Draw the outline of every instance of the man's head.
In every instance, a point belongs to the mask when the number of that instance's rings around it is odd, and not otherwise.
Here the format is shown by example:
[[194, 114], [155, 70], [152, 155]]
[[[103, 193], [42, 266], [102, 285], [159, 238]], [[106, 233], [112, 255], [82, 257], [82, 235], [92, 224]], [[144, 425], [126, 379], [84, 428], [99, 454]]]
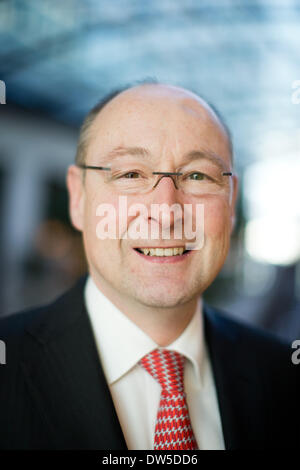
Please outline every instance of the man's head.
[[[166, 247], [184, 247], [186, 241], [172, 238], [175, 220], [170, 218], [170, 240], [162, 239], [134, 240], [124, 236], [139, 215], [128, 217], [120, 238], [100, 240], [97, 234], [97, 226], [99, 219], [97, 208], [102, 204], [109, 204], [114, 208], [118, 220], [124, 216], [119, 209], [120, 186], [113, 186], [105, 171], [88, 171], [73, 165], [68, 170], [67, 182], [70, 196], [70, 214], [73, 225], [83, 232], [84, 245], [90, 272], [97, 285], [112, 299], [121, 298], [146, 306], [170, 308], [190, 301], [201, 293], [211, 284], [223, 265], [229, 249], [230, 237], [234, 222], [234, 209], [237, 192], [237, 180], [235, 176], [227, 176], [227, 183], [221, 190], [194, 195], [177, 188], [170, 177], [162, 177], [153, 190], [140, 194], [127, 194], [128, 205], [141, 202], [148, 210], [147, 224], [155, 224], [161, 229], [164, 223], [162, 217], [153, 217], [151, 210], [152, 204], [183, 205], [191, 204], [193, 208], [198, 204], [204, 205], [204, 246], [185, 255], [166, 258], [144, 256], [135, 248]], [[109, 166], [114, 156], [120, 167], [129, 157], [131, 164], [140, 164], [141, 155], [128, 156], [123, 148], [145, 148], [142, 165], [154, 172], [177, 172], [187, 164], [185, 157], [193, 152], [214, 156], [225, 172], [230, 172], [232, 165], [232, 149], [229, 135], [225, 126], [211, 107], [197, 95], [182, 88], [158, 84], [143, 84], [125, 90], [115, 95], [99, 109], [91, 114], [81, 134], [77, 163], [93, 166]], [[202, 159], [201, 165], [212, 165], [212, 161]]]

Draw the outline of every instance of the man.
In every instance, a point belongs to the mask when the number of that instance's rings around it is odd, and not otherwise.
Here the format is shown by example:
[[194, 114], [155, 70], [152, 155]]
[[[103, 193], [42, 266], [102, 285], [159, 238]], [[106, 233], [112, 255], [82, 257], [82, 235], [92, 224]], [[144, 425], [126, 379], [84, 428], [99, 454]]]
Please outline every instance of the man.
[[[159, 84], [144, 84], [129, 88], [112, 96], [90, 113], [81, 131], [75, 165], [69, 166], [67, 178], [70, 201], [70, 214], [73, 225], [82, 232], [89, 273], [68, 292], [52, 304], [3, 319], [0, 331], [7, 348], [7, 364], [1, 367], [0, 441], [3, 448], [48, 449], [247, 449], [294, 448], [298, 441], [295, 367], [291, 361], [291, 350], [267, 335], [233, 321], [202, 303], [201, 296], [223, 266], [229, 249], [230, 237], [234, 224], [237, 193], [237, 178], [232, 169], [232, 149], [228, 131], [211, 107], [197, 95], [181, 88]], [[191, 222], [198, 242], [194, 245], [184, 232], [178, 239], [178, 221], [185, 225]], [[188, 213], [171, 211], [169, 207], [189, 208]], [[135, 211], [124, 211], [124, 200], [127, 208], [135, 204]], [[137, 237], [138, 226], [144, 237]]]

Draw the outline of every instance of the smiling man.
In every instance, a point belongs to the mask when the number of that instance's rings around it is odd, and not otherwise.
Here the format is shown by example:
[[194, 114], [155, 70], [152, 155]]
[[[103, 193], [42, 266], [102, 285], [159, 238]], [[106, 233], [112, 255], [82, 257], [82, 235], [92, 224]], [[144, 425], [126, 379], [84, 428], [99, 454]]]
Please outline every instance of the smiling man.
[[[3, 319], [1, 335], [7, 343], [7, 366], [1, 369], [2, 381], [0, 421], [6, 432], [1, 441], [4, 448], [91, 449], [243, 449], [292, 448], [296, 446], [296, 378], [290, 350], [267, 335], [232, 320], [202, 303], [202, 294], [217, 276], [228, 254], [234, 222], [238, 183], [232, 165], [232, 147], [228, 130], [214, 110], [200, 97], [185, 89], [159, 84], [144, 84], [125, 89], [110, 96], [90, 112], [81, 129], [75, 165], [69, 167], [67, 177], [72, 224], [82, 232], [89, 273], [68, 292], [50, 305]], [[189, 223], [193, 229], [194, 240], [188, 239], [186, 227]]]

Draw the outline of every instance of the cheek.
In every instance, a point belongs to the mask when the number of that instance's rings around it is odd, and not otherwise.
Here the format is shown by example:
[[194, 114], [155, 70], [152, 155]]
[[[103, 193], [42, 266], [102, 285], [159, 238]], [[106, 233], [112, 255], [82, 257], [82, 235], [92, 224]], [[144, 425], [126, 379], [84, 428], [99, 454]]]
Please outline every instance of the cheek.
[[208, 202], [205, 206], [204, 210], [205, 232], [206, 236], [217, 239], [226, 236], [230, 235], [230, 211], [229, 204], [225, 201], [220, 198], [213, 201]]
[[[128, 217], [127, 212], [131, 202], [130, 198], [122, 197], [107, 192], [102, 194], [97, 193], [90, 195], [86, 202], [85, 213], [85, 219], [84, 234], [86, 250], [90, 252], [90, 257], [93, 258], [95, 263], [101, 262], [101, 264], [111, 266], [115, 263], [119, 264], [124, 254], [120, 257], [121, 253], [127, 245], [127, 237], [122, 238], [127, 231], [131, 221], [135, 217]], [[98, 235], [101, 233], [106, 235], [102, 238]], [[112, 235], [107, 235], [108, 230]], [[111, 224], [109, 230], [107, 224]]]
[[[116, 195], [112, 194], [107, 196], [105, 201], [103, 197], [100, 204], [95, 204], [94, 212], [96, 213], [96, 208], [102, 204], [106, 204], [110, 207], [111, 211], [110, 215], [106, 215], [106, 217], [111, 223], [115, 228], [116, 239], [120, 241], [120, 244], [123, 239], [130, 239], [128, 232], [133, 221], [138, 220], [139, 217], [143, 217], [143, 208], [147, 209], [144, 202], [139, 199], [135, 196], [131, 197], [123, 195]], [[99, 223], [100, 218], [99, 216], [96, 223]]]
[[[86, 250], [90, 252], [91, 256], [101, 257], [102, 261], [115, 255], [116, 251], [115, 247], [118, 241], [114, 236], [113, 228], [117, 221], [118, 207], [118, 198], [106, 193], [107, 194], [92, 193], [86, 199], [86, 203], [84, 217], [84, 235]], [[109, 225], [112, 234], [101, 238], [100, 233], [104, 234], [108, 232]]]
[[118, 220], [118, 197], [114, 195], [108, 193], [102, 194], [104, 193], [90, 193], [89, 196], [86, 200], [85, 213], [85, 228], [90, 234], [93, 233], [96, 237], [96, 232], [97, 226], [101, 220], [103, 221], [105, 220], [111, 224], [115, 224]]

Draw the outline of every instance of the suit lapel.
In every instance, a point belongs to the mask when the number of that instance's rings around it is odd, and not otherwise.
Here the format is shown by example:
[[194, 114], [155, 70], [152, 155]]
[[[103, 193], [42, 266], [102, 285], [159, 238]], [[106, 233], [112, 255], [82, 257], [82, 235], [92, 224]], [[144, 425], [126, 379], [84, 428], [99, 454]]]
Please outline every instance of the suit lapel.
[[266, 423], [262, 423], [263, 415], [262, 400], [259, 373], [259, 364], [255, 364], [252, 353], [255, 353], [247, 349], [247, 345], [240, 336], [240, 332], [235, 323], [220, 315], [205, 304], [204, 312], [205, 336], [208, 347], [216, 387], [225, 444], [225, 449], [236, 449], [259, 448], [264, 439], [263, 434], [266, 429]]
[[126, 445], [112, 400], [98, 356], [88, 315], [83, 302], [83, 289], [86, 277], [84, 277], [69, 291], [55, 303], [47, 313], [47, 308], [42, 318], [28, 329], [28, 339], [24, 349], [22, 367], [35, 401], [35, 405], [38, 409], [46, 424], [52, 440], [57, 448], [100, 449], [126, 449]]

